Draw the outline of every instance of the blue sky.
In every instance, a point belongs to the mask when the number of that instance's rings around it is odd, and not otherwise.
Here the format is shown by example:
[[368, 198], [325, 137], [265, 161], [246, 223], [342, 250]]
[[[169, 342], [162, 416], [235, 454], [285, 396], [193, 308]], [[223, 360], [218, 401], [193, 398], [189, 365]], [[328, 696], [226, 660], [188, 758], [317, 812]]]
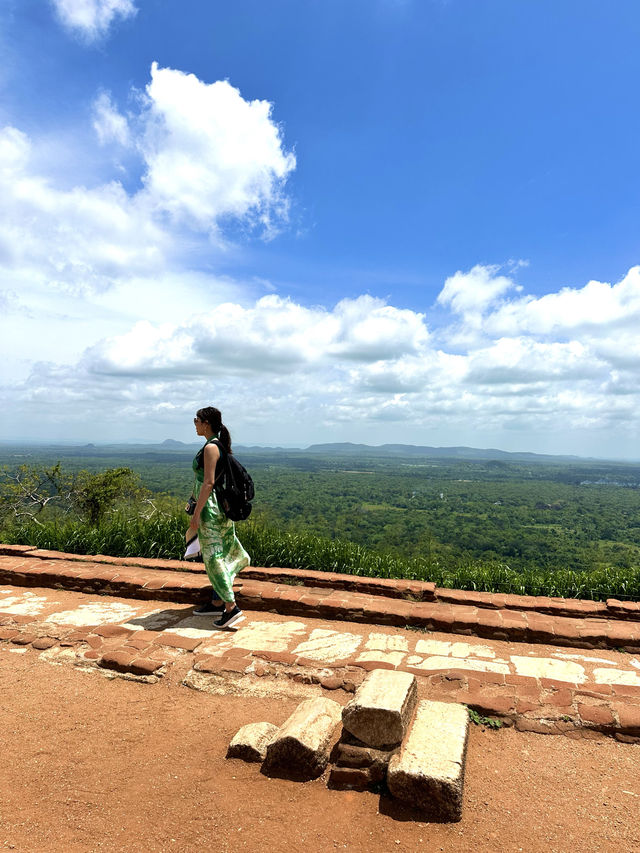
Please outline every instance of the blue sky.
[[124, 440], [189, 439], [192, 410], [209, 402], [218, 405], [241, 443], [302, 444], [318, 441], [405, 442], [638, 458], [640, 402], [640, 158], [639, 59], [640, 11], [636, 2], [546, 2], [542, 0], [342, 0], [221, 3], [209, 0], [0, 0], [0, 162], [5, 213], [0, 215], [0, 299], [4, 341], [1, 438]]

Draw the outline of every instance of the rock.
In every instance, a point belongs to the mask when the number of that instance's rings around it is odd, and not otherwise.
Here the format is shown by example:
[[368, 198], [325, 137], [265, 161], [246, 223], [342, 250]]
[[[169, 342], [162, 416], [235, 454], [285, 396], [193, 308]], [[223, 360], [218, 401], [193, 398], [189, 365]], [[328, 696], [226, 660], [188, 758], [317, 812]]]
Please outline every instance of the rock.
[[41, 637], [33, 641], [32, 645], [34, 649], [40, 650], [44, 650], [48, 649], [57, 644], [57, 640], [53, 638], [49, 637]]
[[369, 768], [348, 768], [335, 766], [331, 768], [327, 785], [329, 788], [343, 790], [356, 790], [363, 791], [368, 789], [374, 782], [371, 772]]
[[263, 762], [266, 756], [267, 747], [278, 731], [278, 726], [268, 722], [260, 722], [244, 725], [236, 734], [231, 741], [227, 753], [226, 758], [238, 758], [250, 762]]
[[335, 762], [336, 766], [348, 768], [379, 768], [384, 776], [391, 758], [398, 750], [381, 750], [370, 747], [339, 742], [336, 746], [335, 753]]
[[334, 690], [339, 689], [343, 687], [343, 681], [341, 677], [335, 676], [328, 676], [321, 679], [320, 683], [323, 688], [329, 690]]
[[445, 821], [457, 821], [461, 820], [464, 777], [469, 721], [467, 709], [462, 705], [428, 701], [421, 701], [418, 706], [414, 721], [399, 753], [391, 758], [387, 774], [387, 785], [392, 796], [422, 811], [428, 820]]
[[332, 737], [341, 715], [341, 706], [336, 702], [324, 697], [317, 697], [302, 702], [285, 722], [267, 748], [266, 758], [262, 769], [265, 774], [300, 780], [314, 779], [323, 772], [327, 765]]
[[377, 747], [393, 747], [401, 742], [408, 728], [417, 700], [417, 689], [415, 676], [406, 672], [378, 669], [370, 672], [349, 703], [343, 708], [342, 719], [344, 728], [366, 745]]

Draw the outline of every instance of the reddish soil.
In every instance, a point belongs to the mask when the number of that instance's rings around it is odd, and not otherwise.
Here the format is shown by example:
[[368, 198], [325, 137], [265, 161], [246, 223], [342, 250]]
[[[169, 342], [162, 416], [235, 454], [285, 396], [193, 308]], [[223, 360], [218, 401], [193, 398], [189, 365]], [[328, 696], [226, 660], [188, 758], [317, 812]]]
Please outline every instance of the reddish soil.
[[324, 779], [302, 784], [262, 777], [258, 766], [224, 759], [229, 740], [242, 724], [264, 720], [281, 723], [295, 707], [295, 700], [208, 695], [180, 686], [178, 666], [164, 681], [152, 686], [43, 663], [32, 650], [22, 654], [5, 651], [0, 656], [0, 848], [32, 853], [90, 853], [94, 851], [238, 851], [303, 851], [310, 853], [339, 849], [354, 851], [448, 851], [551, 853], [629, 853], [640, 850], [640, 745], [626, 745], [607, 738], [575, 740], [503, 730], [495, 733], [472, 727], [468, 753], [463, 820], [456, 825], [427, 824], [392, 801], [372, 794], [328, 790]]

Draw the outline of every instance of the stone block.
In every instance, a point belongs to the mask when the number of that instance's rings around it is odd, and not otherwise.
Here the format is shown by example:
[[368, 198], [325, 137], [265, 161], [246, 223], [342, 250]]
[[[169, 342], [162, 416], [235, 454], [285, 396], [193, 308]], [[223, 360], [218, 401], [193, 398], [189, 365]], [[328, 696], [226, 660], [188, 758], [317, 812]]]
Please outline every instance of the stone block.
[[467, 710], [463, 705], [426, 701], [419, 702], [414, 721], [399, 753], [391, 758], [387, 774], [387, 785], [392, 796], [422, 811], [428, 820], [441, 821], [460, 821], [462, 813], [463, 790], [469, 719]]
[[393, 747], [401, 742], [406, 732], [417, 702], [417, 688], [415, 676], [406, 672], [377, 669], [369, 673], [350, 702], [345, 707], [342, 712], [343, 727], [364, 744], [375, 747]]
[[351, 768], [335, 766], [331, 768], [328, 781], [328, 787], [332, 789], [345, 790], [353, 790], [364, 791], [374, 784], [370, 768]]
[[266, 756], [267, 747], [278, 731], [278, 726], [268, 722], [246, 724], [238, 731], [231, 741], [227, 753], [227, 758], [238, 758], [248, 762], [263, 762]]
[[348, 768], [382, 768], [386, 775], [386, 769], [392, 756], [398, 751], [398, 749], [386, 750], [382, 750], [347, 741], [343, 738], [336, 746], [334, 752], [334, 761], [337, 766]]
[[327, 765], [332, 738], [341, 716], [341, 706], [336, 702], [323, 696], [303, 701], [285, 722], [267, 748], [267, 753], [262, 769], [266, 774], [299, 780], [306, 780], [315, 778], [323, 772]]

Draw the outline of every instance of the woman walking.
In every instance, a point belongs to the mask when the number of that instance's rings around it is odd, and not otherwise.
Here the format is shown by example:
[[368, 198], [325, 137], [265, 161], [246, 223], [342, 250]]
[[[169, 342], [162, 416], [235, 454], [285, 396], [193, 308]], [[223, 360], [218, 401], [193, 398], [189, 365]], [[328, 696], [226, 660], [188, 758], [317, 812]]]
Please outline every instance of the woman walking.
[[206, 443], [193, 460], [195, 476], [194, 494], [196, 505], [186, 536], [187, 542], [198, 536], [206, 571], [214, 590], [212, 600], [194, 609], [194, 615], [201, 616], [211, 615], [220, 617], [214, 623], [215, 628], [229, 628], [243, 620], [245, 616], [235, 603], [233, 583], [237, 574], [251, 562], [235, 533], [235, 524], [224, 515], [218, 506], [215, 492], [213, 488], [221, 455], [221, 451], [216, 441], [222, 446], [224, 452], [231, 453], [231, 439], [228, 429], [223, 425], [220, 411], [212, 406], [198, 410], [194, 422], [196, 433], [206, 439]]

